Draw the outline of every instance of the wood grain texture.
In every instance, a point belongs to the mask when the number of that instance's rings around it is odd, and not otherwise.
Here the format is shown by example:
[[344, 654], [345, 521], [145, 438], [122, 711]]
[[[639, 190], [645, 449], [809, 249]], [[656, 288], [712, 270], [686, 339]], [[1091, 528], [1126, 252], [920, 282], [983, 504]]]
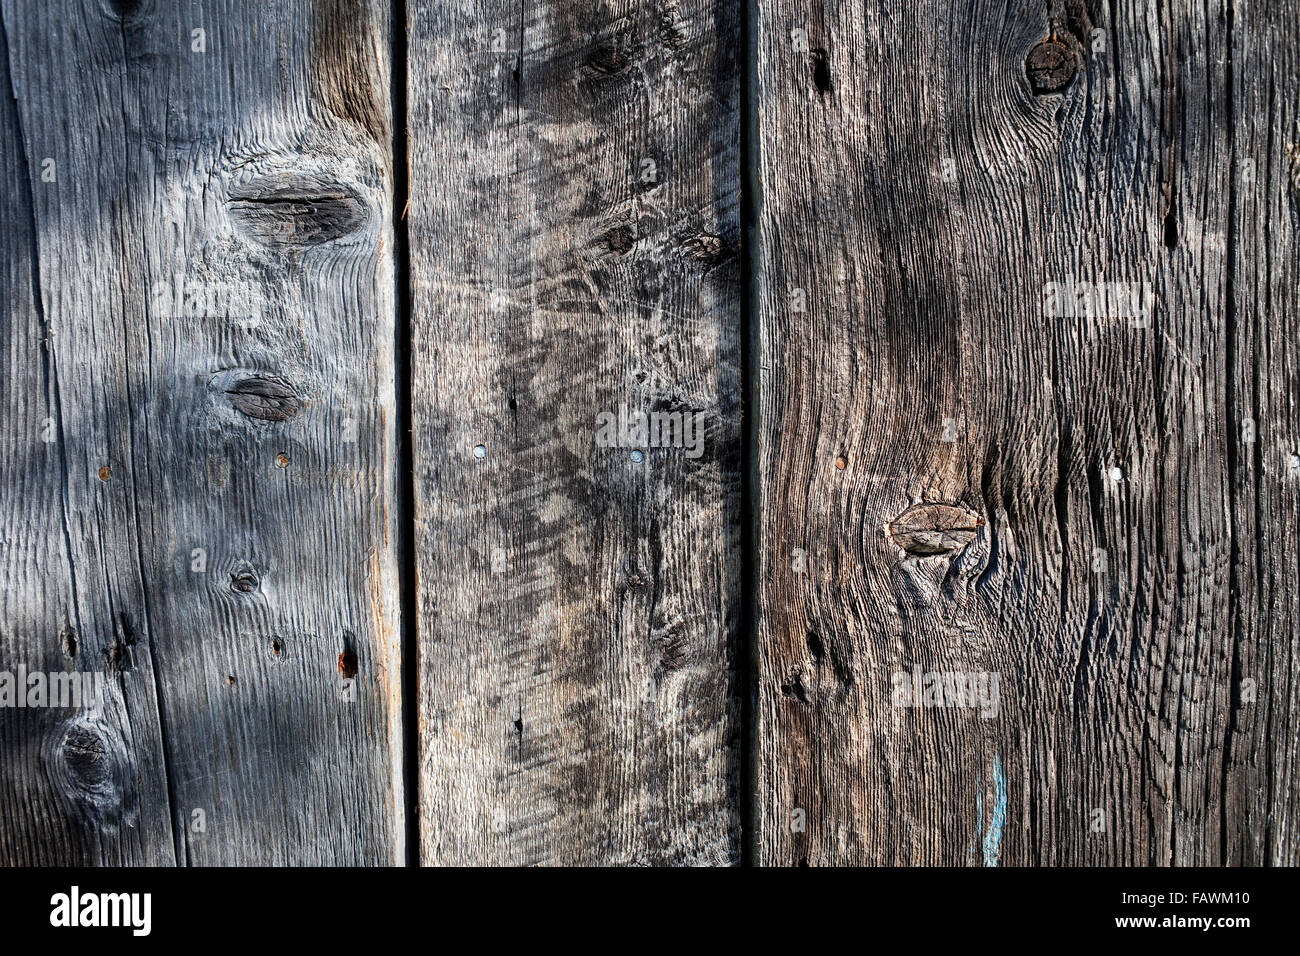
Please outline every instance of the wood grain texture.
[[1300, 858], [1300, 642], [1296, 624], [1300, 617], [1300, 452], [1300, 234], [1300, 47], [1300, 10], [1293, 4], [1236, 4], [1228, 13], [1228, 104], [1236, 120], [1230, 127], [1234, 176], [1227, 182], [1227, 263], [1225, 317], [1229, 330], [1227, 404], [1236, 439], [1229, 461], [1234, 542], [1231, 629], [1234, 683], [1253, 687], [1254, 704], [1235, 708], [1228, 723], [1224, 768], [1233, 775], [1223, 797], [1222, 863], [1233, 865], [1296, 865]]
[[[739, 638], [740, 374], [738, 151], [739, 9], [732, 3], [422, 2], [408, 3], [411, 267], [419, 620], [420, 854], [423, 863], [726, 864], [739, 859], [737, 642]], [[598, 415], [636, 412], [699, 415], [705, 428], [702, 450], [600, 442]]]
[[[408, 861], [406, 748], [417, 753], [417, 858], [427, 864], [729, 864], [812, 865], [1294, 865], [1300, 862], [1300, 349], [1300, 7], [1262, 0], [918, 0], [904, 4], [631, 0], [406, 0], [396, 65], [386, 0], [0, 1], [0, 372], [0, 673], [85, 671], [106, 681], [103, 700], [74, 709], [0, 706], [0, 862], [7, 864], [396, 864]], [[398, 542], [412, 526], [417, 645], [415, 682], [403, 685]], [[743, 469], [755, 469], [754, 644], [745, 630]], [[742, 422], [745, 263], [750, 264], [756, 421]], [[742, 779], [742, 699], [750, 650], [756, 679], [750, 779]], [[397, 424], [412, 422], [413, 514], [398, 494]], [[404, 95], [402, 176], [394, 177], [393, 70]], [[742, 242], [741, 173], [754, 178], [753, 258]], [[395, 278], [408, 284], [411, 342], [396, 341]], [[398, 410], [398, 348], [410, 347], [410, 408]], [[409, 236], [409, 275], [395, 276], [395, 214]], [[739, 57], [748, 16], [750, 88]]]
[[[1293, 5], [1171, 0], [1147, 4], [925, 0], [898, 6], [765, 1], [757, 14], [759, 446], [757, 861], [768, 864], [1296, 864], [1300, 859], [1296, 822], [1297, 496], [1296, 52], [1300, 23]], [[995, 716], [970, 707], [896, 706], [895, 674], [997, 675], [1001, 694]], [[1148, 283], [1155, 302], [1149, 318], [1047, 314], [1048, 283]], [[969, 542], [904, 551], [889, 525], [923, 502], [981, 517]]]
[[[395, 548], [394, 394], [388, 9], [379, 3], [171, 3], [64, 0], [3, 3], [3, 182], [5, 390], [0, 668], [94, 671], [110, 679], [103, 704], [86, 711], [6, 709], [0, 712], [0, 859], [8, 864], [385, 864], [404, 860], [400, 663]], [[341, 655], [353, 655], [356, 677], [340, 675]]]

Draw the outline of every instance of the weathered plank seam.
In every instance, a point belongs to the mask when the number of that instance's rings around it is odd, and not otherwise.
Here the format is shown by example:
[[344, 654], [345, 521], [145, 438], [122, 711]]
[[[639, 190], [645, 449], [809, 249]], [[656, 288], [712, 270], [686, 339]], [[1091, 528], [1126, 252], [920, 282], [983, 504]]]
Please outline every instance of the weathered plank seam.
[[759, 0], [744, 0], [745, 13], [741, 25], [742, 40], [740, 108], [740, 235], [746, 253], [741, 257], [740, 347], [741, 359], [740, 412], [743, 424], [741, 444], [741, 494], [740, 647], [735, 655], [741, 701], [740, 792], [741, 866], [756, 866], [760, 847], [759, 812], [760, 761], [758, 692], [759, 664], [759, 583], [762, 537], [759, 463], [761, 371], [759, 367], [759, 322], [754, 318], [761, 299], [761, 264], [757, 239], [762, 203], [760, 160], [761, 147], [758, 78]]
[[390, 211], [394, 234], [395, 333], [397, 465], [399, 476], [398, 501], [402, 513], [398, 539], [401, 624], [403, 763], [405, 803], [406, 865], [420, 865], [419, 806], [419, 728], [418, 589], [413, 444], [412, 294], [409, 231], [406, 215], [409, 199], [408, 84], [407, 15], [406, 0], [393, 0], [390, 9], [391, 54], [390, 89], [393, 195]]

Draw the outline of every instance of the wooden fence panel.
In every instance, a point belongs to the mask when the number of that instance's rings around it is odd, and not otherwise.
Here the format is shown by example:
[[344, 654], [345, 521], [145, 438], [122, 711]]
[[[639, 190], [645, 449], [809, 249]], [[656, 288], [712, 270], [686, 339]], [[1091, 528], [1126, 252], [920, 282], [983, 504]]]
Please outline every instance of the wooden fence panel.
[[[759, 864], [1296, 865], [1300, 665], [1300, 307], [1300, 10], [1292, 3], [927, 0], [895, 4], [450, 0], [278, 0], [179, 5], [153, 0], [0, 0], [0, 234], [5, 240], [0, 331], [0, 863], [37, 864], [738, 864], [747, 853]], [[27, 675], [89, 674], [91, 706], [53, 706], [54, 680], [34, 699]], [[742, 241], [741, 179], [752, 183], [753, 247]], [[751, 355], [741, 288], [749, 281], [754, 307]], [[410, 463], [399, 460], [398, 427], [410, 422]], [[396, 558], [412, 547], [403, 593]], [[751, 381], [756, 421], [741, 421]]]
[[[740, 446], [739, 6], [726, 3], [444, 3], [408, 3], [408, 85], [415, 501], [419, 615], [420, 843], [425, 863], [726, 863], [738, 860], [738, 705]], [[638, 413], [676, 415], [681, 427], [652, 441], [634, 431]], [[607, 427], [624, 409], [628, 428]]]
[[[766, 0], [757, 15], [759, 453], [757, 859], [768, 864], [1145, 864], [1296, 863], [1296, 505], [1296, 125], [1296, 13], [1215, 2], [999, 4], [970, 0], [863, 6]], [[952, 676], [981, 680], [970, 695]]]
[[396, 863], [405, 859], [396, 544], [392, 238], [388, 9], [379, 3], [303, 2], [188, 4], [118, 0], [3, 3], [3, 195], [6, 406], [0, 606], [4, 669], [89, 672], [107, 679], [102, 703], [88, 710], [6, 709], [0, 720], [0, 859], [7, 863]]

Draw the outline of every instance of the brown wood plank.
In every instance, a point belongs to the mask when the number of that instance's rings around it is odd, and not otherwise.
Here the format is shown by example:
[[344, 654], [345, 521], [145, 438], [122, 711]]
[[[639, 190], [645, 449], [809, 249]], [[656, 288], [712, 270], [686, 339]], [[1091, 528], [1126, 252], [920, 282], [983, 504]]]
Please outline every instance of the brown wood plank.
[[[759, 863], [980, 865], [1296, 863], [1296, 595], [1296, 469], [1295, 152], [1295, 13], [1214, 2], [997, 4], [974, 0], [930, 0], [904, 5], [822, 5], [769, 0], [757, 16], [759, 431], [758, 671], [756, 837]], [[1089, 316], [1046, 309], [1051, 282], [1149, 286], [1155, 304], [1145, 319], [1110, 303]], [[939, 707], [933, 694], [914, 707], [895, 689], [953, 674], [998, 677], [998, 705]], [[1246, 160], [1256, 162], [1252, 186], [1241, 181]]]

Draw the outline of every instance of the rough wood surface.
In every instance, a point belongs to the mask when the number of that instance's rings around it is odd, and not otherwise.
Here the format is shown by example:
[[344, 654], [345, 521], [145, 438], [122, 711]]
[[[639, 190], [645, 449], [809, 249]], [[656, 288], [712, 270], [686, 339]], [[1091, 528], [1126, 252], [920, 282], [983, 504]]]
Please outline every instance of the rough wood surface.
[[[1297, 819], [1297, 497], [1300, 473], [1297, 391], [1297, 14], [1294, 4], [1211, 2], [1001, 4], [972, 0], [876, 5], [763, 1], [757, 11], [759, 426], [760, 504], [756, 858], [768, 864], [1296, 864], [1300, 859]], [[1046, 286], [1071, 283], [1149, 283], [1155, 301], [1150, 317], [1048, 315]], [[996, 716], [971, 707], [897, 706], [895, 674], [998, 676]], [[890, 534], [891, 522], [925, 502], [978, 516], [968, 541], [909, 549]]]
[[[419, 623], [420, 843], [424, 863], [728, 863], [738, 859], [739, 446], [740, 361], [738, 155], [739, 7], [729, 3], [421, 2], [408, 2], [411, 261]], [[601, 439], [599, 417], [621, 410], [700, 415], [705, 429], [702, 451]]]
[[89, 710], [11, 709], [0, 712], [0, 860], [7, 864], [397, 863], [404, 859], [396, 529], [388, 10], [377, 4], [284, 2], [202, 5], [94, 0], [31, 3], [3, 2], [0, 229], [6, 249], [0, 343], [6, 393], [0, 551], [0, 669], [99, 671], [110, 679], [103, 704]]
[[[0, 388], [0, 864], [723, 864], [1300, 864], [1300, 350], [1300, 7], [1261, 0], [801, 3], [790, 0], [537, 0], [275, 0], [194, 5], [151, 0], [0, 0]], [[6, 675], [68, 671], [104, 678], [104, 699], [84, 708], [11, 707]], [[399, 473], [397, 426], [412, 423], [410, 477]], [[742, 224], [742, 173], [756, 214]]]

